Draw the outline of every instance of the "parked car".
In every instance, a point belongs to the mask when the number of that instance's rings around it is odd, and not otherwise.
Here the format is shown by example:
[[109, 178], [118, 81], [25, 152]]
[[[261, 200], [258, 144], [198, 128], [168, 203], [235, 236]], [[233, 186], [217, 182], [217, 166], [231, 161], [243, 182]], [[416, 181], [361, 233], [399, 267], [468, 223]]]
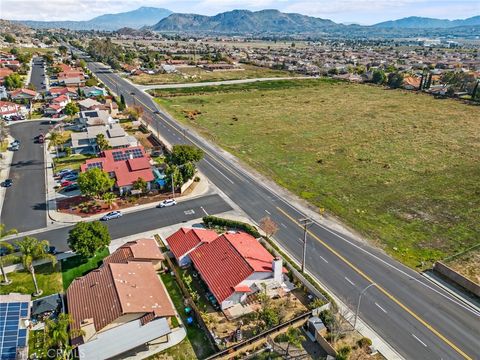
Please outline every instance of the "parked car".
[[13, 147], [14, 146], [18, 146], [20, 145], [20, 141], [17, 139], [16, 139], [9, 145]]
[[13, 145], [15, 146], [11, 146], [10, 149], [12, 151], [18, 151], [19, 149], [19, 145]]
[[60, 177], [64, 176], [69, 173], [70, 173], [74, 171], [71, 169], [65, 169], [58, 171], [55, 175], [55, 177]]
[[62, 188], [66, 187], [70, 185], [76, 184], [76, 182], [75, 181], [67, 180], [62, 180], [60, 184]]
[[65, 192], [70, 192], [75, 191], [79, 189], [79, 187], [77, 183], [76, 183], [69, 185], [63, 188], [62, 191]]
[[45, 139], [45, 136], [43, 134], [39, 134], [37, 137], [37, 142], [41, 144], [44, 143]]
[[100, 220], [103, 221], [107, 221], [112, 219], [116, 219], [121, 217], [124, 215], [119, 211], [112, 211], [114, 212], [110, 212], [103, 216]]
[[11, 187], [13, 184], [13, 180], [11, 179], [6, 179], [5, 181], [1, 183], [1, 186], [7, 188], [7, 187]]
[[157, 208], [162, 208], [176, 205], [177, 203], [175, 199], [166, 199], [159, 203], [159, 205], [157, 205]]
[[45, 247], [45, 251], [50, 254], [54, 255], [58, 253], [55, 246], [50, 246], [46, 245]]
[[62, 177], [62, 181], [76, 181], [78, 178], [78, 173], [74, 172], [71, 172]]

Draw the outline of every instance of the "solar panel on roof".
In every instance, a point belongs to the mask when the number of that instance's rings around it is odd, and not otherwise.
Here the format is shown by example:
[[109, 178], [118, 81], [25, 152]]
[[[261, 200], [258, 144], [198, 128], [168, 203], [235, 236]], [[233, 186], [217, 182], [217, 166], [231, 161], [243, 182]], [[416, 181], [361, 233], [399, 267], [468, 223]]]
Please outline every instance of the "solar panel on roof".
[[94, 168], [97, 168], [102, 169], [103, 167], [101, 162], [94, 162], [96, 163], [91, 163], [87, 164], [87, 170]]
[[21, 318], [27, 317], [28, 313], [29, 303], [27, 302], [19, 303], [21, 302], [15, 302], [13, 303], [4, 303], [0, 304], [0, 360], [5, 360], [16, 359], [17, 347], [25, 347], [27, 344], [27, 329], [19, 329], [20, 322]]
[[123, 151], [118, 151], [112, 152], [112, 154], [114, 161], [125, 161], [129, 159], [130, 157], [135, 158], [141, 158], [144, 156], [142, 151], [140, 151], [142, 150], [137, 148], [135, 149], [127, 149]]

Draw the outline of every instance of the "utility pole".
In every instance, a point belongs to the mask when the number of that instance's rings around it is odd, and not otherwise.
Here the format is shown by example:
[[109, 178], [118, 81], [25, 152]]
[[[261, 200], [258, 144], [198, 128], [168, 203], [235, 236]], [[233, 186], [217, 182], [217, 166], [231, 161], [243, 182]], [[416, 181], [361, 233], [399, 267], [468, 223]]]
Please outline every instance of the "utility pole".
[[307, 237], [307, 230], [309, 225], [313, 224], [313, 221], [309, 218], [302, 218], [298, 221], [303, 225], [304, 229], [304, 233], [303, 250], [302, 263], [301, 270], [303, 274], [305, 272], [306, 260]]
[[353, 327], [355, 330], [360, 307], [361, 299], [364, 293], [371, 287], [376, 285], [376, 283], [371, 283], [360, 292], [359, 297], [355, 314]]

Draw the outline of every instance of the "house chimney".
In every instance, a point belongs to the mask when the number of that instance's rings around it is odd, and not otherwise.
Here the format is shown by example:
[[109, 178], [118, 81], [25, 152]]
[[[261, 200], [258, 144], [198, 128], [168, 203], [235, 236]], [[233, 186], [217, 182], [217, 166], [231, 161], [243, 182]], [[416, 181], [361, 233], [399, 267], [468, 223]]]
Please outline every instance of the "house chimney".
[[283, 262], [281, 258], [280, 257], [276, 257], [272, 260], [273, 280], [280, 284], [283, 282]]

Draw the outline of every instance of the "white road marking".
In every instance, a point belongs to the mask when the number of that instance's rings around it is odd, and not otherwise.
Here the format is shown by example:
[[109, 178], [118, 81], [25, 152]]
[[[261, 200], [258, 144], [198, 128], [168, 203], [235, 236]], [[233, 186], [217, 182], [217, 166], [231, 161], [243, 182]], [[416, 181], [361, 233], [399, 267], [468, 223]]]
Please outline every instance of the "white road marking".
[[234, 182], [229, 178], [220, 170], [216, 167], [210, 162], [206, 159], [203, 160], [207, 163], [214, 169], [218, 172], [224, 177], [231, 183], [234, 184]]
[[415, 335], [412, 333], [411, 335], [425, 347], [427, 347], [427, 345]]
[[187, 215], [191, 215], [195, 214], [195, 211], [192, 209], [184, 211], [184, 214]]
[[268, 210], [264, 210], [267, 214], [271, 215], [271, 214]]
[[324, 257], [320, 256], [320, 257], [325, 263], [329, 263], [328, 262]]
[[355, 286], [355, 283], [350, 280], [349, 278], [345, 277], [344, 277], [346, 281], [350, 283], [351, 285]]
[[285, 228], [287, 228], [287, 227], [284, 223], [280, 223], [281, 226]]
[[208, 212], [202, 207], [204, 206], [202, 206], [200, 207], [207, 217], [208, 216], [209, 216]]
[[376, 302], [375, 301], [375, 305], [381, 310], [385, 313], [387, 313], [387, 311]]

